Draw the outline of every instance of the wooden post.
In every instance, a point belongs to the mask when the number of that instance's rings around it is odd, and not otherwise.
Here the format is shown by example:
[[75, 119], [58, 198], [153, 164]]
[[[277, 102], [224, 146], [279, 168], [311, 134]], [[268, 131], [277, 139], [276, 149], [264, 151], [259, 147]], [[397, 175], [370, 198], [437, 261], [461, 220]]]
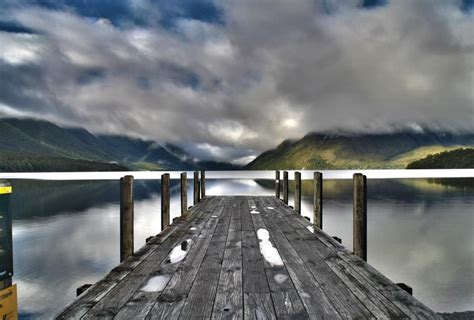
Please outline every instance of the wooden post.
[[133, 188], [133, 183], [134, 179], [133, 176], [128, 175], [120, 179], [120, 186], [120, 261], [122, 261], [134, 254], [134, 211]]
[[161, 230], [163, 230], [168, 226], [170, 225], [170, 175], [168, 173], [161, 175]]
[[205, 190], [206, 192], [205, 185], [206, 184], [205, 177], [205, 170], [201, 170], [201, 199], [204, 199], [205, 197]]
[[302, 189], [301, 182], [301, 173], [299, 172], [295, 172], [295, 188], [294, 203], [294, 207], [296, 212], [301, 215], [301, 191], [302, 193], [301, 187]]
[[289, 189], [288, 182], [288, 173], [289, 172], [285, 171], [283, 173], [283, 201], [287, 206], [288, 204], [288, 187]]
[[194, 205], [197, 205], [200, 200], [200, 190], [199, 185], [200, 187], [199, 178], [199, 173], [200, 172], [196, 171], [194, 173], [194, 187], [193, 185], [194, 191], [193, 189], [194, 195]]
[[354, 254], [360, 256], [363, 260], [367, 261], [367, 183], [366, 176], [359, 173], [355, 173], [353, 177], [353, 248]]
[[313, 221], [314, 225], [320, 229], [322, 229], [323, 223], [323, 205], [322, 201], [323, 195], [323, 186], [322, 173], [320, 172], [314, 172], [314, 191], [313, 202], [314, 200], [313, 209]]
[[1, 225], [0, 233], [2, 272], [0, 276], [0, 290], [6, 289], [12, 286], [13, 266], [13, 258], [12, 235], [12, 226], [11, 203], [11, 196], [13, 189], [11, 185], [6, 181], [0, 180], [0, 227]]
[[181, 215], [185, 215], [187, 212], [187, 174], [186, 172], [182, 172], [180, 177], [181, 197]]
[[279, 200], [280, 198], [280, 172], [278, 171], [276, 171], [275, 184], [275, 195]]

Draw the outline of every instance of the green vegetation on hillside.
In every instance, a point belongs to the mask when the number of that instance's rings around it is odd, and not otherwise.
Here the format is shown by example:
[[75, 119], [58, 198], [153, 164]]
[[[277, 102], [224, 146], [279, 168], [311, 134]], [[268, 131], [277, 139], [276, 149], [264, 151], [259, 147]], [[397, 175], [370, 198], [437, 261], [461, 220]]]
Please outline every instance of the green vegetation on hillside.
[[403, 132], [390, 134], [330, 135], [312, 133], [296, 141], [285, 141], [276, 148], [263, 153], [253, 161], [247, 165], [246, 169], [348, 169], [405, 168], [410, 162], [424, 157], [433, 151], [437, 152], [451, 149], [455, 147], [474, 146], [474, 134], [460, 135], [445, 133], [419, 133]]
[[0, 171], [101, 171], [130, 169], [135, 170], [190, 170], [203, 169], [220, 170], [237, 168], [229, 164], [211, 161], [196, 162], [179, 147], [169, 144], [164, 147], [155, 141], [145, 140], [123, 136], [109, 135], [95, 135], [82, 128], [63, 128], [46, 121], [29, 119], [2, 118], [0, 122]]
[[124, 166], [112, 163], [107, 163], [77, 159], [73, 159], [60, 157], [55, 157], [39, 156], [23, 153], [4, 152], [0, 152], [0, 172], [31, 172], [74, 171], [128, 171], [129, 169]]
[[464, 168], [474, 168], [474, 148], [460, 148], [451, 151], [447, 151], [430, 155], [422, 159], [412, 162], [407, 165], [407, 169], [441, 169]]

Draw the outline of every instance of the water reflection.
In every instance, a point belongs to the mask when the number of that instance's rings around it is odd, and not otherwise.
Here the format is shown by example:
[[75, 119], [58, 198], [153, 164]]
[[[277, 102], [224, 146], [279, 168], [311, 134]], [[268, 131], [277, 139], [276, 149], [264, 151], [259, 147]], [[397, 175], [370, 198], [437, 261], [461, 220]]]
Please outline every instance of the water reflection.
[[[20, 312], [23, 318], [50, 318], [74, 298], [76, 288], [86, 283], [95, 283], [119, 262], [119, 207], [118, 202], [119, 184], [112, 181], [76, 182], [15, 181], [12, 199], [15, 281], [18, 285]], [[437, 311], [460, 311], [474, 308], [474, 253], [473, 218], [474, 189], [442, 184], [438, 181], [418, 180], [369, 180], [368, 189], [368, 258], [369, 262], [395, 282], [404, 282], [412, 286], [416, 297]], [[324, 181], [324, 230], [331, 235], [341, 237], [344, 245], [351, 250], [352, 234], [352, 181]], [[160, 231], [160, 182], [148, 181], [135, 181], [135, 249], [142, 247], [146, 238]], [[207, 180], [207, 193], [211, 195], [230, 194], [255, 195], [270, 195], [274, 193], [272, 183], [247, 180]], [[312, 218], [311, 182], [304, 182], [303, 193], [302, 214]], [[177, 181], [172, 182], [171, 219], [179, 215], [179, 190]], [[153, 279], [149, 285], [153, 289], [160, 287], [163, 279]], [[188, 249], [181, 246], [176, 250], [176, 257], [181, 258]], [[192, 199], [192, 187], [187, 198]], [[293, 200], [290, 196], [290, 206]]]

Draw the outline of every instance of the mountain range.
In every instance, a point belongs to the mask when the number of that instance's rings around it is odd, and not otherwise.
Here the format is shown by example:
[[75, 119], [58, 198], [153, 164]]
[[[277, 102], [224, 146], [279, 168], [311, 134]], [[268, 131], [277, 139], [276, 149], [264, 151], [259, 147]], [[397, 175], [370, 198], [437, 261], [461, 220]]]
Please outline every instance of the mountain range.
[[[32, 119], [2, 118], [0, 122], [0, 171], [97, 171], [126, 170], [194, 170], [198, 169], [217, 170], [243, 169], [229, 163], [212, 161], [200, 161], [177, 145], [117, 135], [96, 135], [82, 128], [64, 128], [50, 122]], [[474, 147], [474, 133], [462, 134], [424, 130], [419, 132], [408, 131], [382, 134], [331, 134], [311, 133], [298, 140], [286, 140], [274, 149], [264, 152], [243, 168], [248, 170], [283, 169], [347, 169], [380, 168], [406, 168], [408, 164], [432, 154], [464, 147]]]
[[283, 142], [274, 149], [267, 151], [263, 153], [246, 166], [246, 169], [345, 169], [406, 168], [409, 163], [423, 158], [431, 154], [452, 150], [462, 147], [474, 147], [474, 133], [462, 134], [424, 130], [419, 132], [407, 131], [393, 133], [373, 134], [329, 134], [311, 133], [296, 141], [288, 140]]
[[232, 164], [210, 161], [196, 161], [182, 149], [171, 144], [162, 145], [154, 141], [115, 135], [95, 135], [82, 128], [62, 128], [50, 122], [32, 119], [0, 118], [0, 171], [92, 171], [127, 170], [156, 170], [165, 169], [169, 170], [220, 169], [235, 169]]

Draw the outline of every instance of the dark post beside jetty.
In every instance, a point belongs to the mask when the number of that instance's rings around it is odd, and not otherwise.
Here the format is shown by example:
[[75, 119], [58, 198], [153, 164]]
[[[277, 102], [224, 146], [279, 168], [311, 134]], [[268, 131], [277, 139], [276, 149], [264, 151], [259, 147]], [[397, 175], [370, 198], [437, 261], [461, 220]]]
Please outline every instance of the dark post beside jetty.
[[12, 232], [11, 203], [12, 186], [8, 182], [0, 180], [0, 245], [1, 243], [0, 250], [0, 290], [8, 288], [12, 286], [13, 264]]
[[367, 261], [367, 181], [366, 176], [359, 173], [353, 174], [353, 250], [354, 254]]
[[134, 250], [134, 213], [133, 190], [133, 183], [134, 179], [133, 176], [128, 175], [120, 179], [120, 261], [122, 261], [133, 254]]
[[283, 202], [288, 205], [288, 193], [289, 189], [288, 182], [288, 173], [289, 172], [285, 171], [283, 173]]
[[314, 189], [313, 202], [314, 200], [313, 209], [313, 221], [314, 225], [320, 229], [322, 229], [323, 221], [323, 205], [322, 201], [323, 193], [323, 184], [322, 173], [320, 172], [314, 172]]
[[181, 215], [185, 215], [187, 212], [187, 174], [186, 172], [182, 172], [180, 176], [180, 180], [181, 200]]
[[162, 230], [166, 228], [166, 227], [170, 225], [170, 175], [166, 173], [161, 176], [161, 228]]
[[301, 173], [299, 172], [295, 172], [295, 186], [294, 205], [294, 210], [299, 214], [301, 214], [301, 193], [302, 189], [301, 182]]
[[205, 170], [201, 170], [201, 199], [204, 199], [205, 197], [205, 190], [206, 192], [205, 185], [206, 184], [205, 177]]
[[275, 195], [279, 200], [280, 198], [280, 172], [278, 171], [274, 172], [276, 173], [275, 180]]
[[193, 188], [194, 200], [194, 205], [197, 205], [200, 200], [200, 192], [199, 173], [200, 172], [196, 171], [194, 173], [194, 181], [193, 179], [194, 184]]

